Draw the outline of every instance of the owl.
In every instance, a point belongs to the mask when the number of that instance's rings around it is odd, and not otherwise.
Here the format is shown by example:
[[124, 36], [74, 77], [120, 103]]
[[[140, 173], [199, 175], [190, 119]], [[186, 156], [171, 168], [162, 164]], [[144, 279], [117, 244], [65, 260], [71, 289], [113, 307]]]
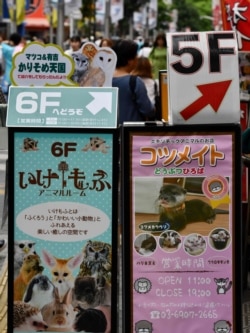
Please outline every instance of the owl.
[[86, 244], [83, 250], [83, 260], [80, 266], [80, 270], [78, 276], [90, 276], [99, 279], [105, 278], [105, 280], [111, 283], [112, 259], [112, 248], [110, 244], [99, 241], [95, 241], [89, 240]]
[[99, 50], [94, 56], [91, 62], [90, 67], [86, 72], [81, 79], [79, 83], [80, 86], [93, 87], [112, 86], [112, 79], [113, 73], [115, 69], [116, 63], [116, 55], [112, 49], [108, 48], [103, 48]]
[[87, 70], [88, 70], [89, 66], [89, 61], [88, 57], [80, 52], [73, 52], [72, 55], [75, 65], [75, 69], [73, 74], [71, 78], [73, 82], [79, 83], [81, 79], [81, 76], [82, 78]]
[[24, 257], [29, 254], [36, 254], [35, 249], [35, 242], [28, 240], [19, 240], [14, 242], [14, 277], [15, 279], [18, 275], [23, 262]]

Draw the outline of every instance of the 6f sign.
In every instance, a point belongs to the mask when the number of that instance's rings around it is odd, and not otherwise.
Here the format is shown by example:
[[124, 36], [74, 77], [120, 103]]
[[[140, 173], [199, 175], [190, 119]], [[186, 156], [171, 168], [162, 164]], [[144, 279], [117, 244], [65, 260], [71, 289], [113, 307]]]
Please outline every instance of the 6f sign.
[[234, 32], [200, 32], [196, 33], [167, 34], [168, 46], [168, 60], [169, 98], [171, 114], [173, 124], [222, 123], [234, 123], [240, 121], [239, 75], [238, 72], [238, 59], [237, 44]]

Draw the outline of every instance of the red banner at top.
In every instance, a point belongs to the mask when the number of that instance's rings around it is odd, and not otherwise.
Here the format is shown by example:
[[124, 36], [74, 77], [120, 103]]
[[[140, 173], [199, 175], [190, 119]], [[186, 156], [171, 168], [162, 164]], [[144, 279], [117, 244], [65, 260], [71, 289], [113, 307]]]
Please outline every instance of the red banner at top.
[[222, 17], [224, 30], [233, 30], [236, 32], [238, 41], [238, 47], [240, 51], [250, 51], [250, 0], [234, 1], [236, 0], [221, 0]]

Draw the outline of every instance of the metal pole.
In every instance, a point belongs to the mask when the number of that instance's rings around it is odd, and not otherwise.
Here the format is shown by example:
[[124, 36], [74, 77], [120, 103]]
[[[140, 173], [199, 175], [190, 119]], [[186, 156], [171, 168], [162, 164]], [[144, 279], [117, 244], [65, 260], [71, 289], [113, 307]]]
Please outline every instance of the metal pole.
[[50, 17], [49, 15], [50, 20], [49, 35], [49, 39], [50, 43], [53, 43], [53, 29], [54, 31], [53, 26], [53, 7], [50, 1]]
[[146, 17], [145, 32], [145, 39], [148, 39], [149, 35], [149, 3], [146, 3]]
[[105, 23], [104, 36], [107, 38], [109, 38], [110, 32], [110, 0], [106, 0], [105, 3]]
[[58, 0], [58, 8], [57, 6], [58, 12], [58, 18], [57, 35], [57, 40], [56, 42], [59, 46], [63, 47], [64, 37], [64, 0]]

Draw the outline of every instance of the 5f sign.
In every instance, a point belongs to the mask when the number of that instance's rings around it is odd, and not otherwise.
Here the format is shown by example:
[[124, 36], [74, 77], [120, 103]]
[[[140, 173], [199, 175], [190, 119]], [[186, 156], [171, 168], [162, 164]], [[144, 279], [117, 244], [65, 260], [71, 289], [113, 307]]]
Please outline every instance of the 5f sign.
[[234, 123], [240, 121], [240, 105], [237, 43], [234, 32], [200, 32], [196, 33], [167, 34], [168, 46], [168, 63], [169, 97], [171, 116], [173, 124], [224, 123]]

